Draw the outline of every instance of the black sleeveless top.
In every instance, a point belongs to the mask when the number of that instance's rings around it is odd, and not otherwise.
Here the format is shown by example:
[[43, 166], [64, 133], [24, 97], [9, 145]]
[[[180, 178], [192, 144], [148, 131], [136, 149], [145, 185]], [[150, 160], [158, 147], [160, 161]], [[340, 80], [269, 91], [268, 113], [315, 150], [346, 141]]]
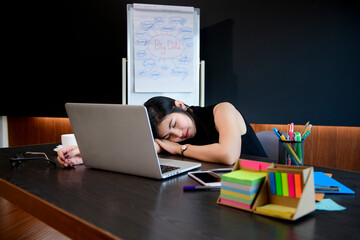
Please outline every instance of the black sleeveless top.
[[[194, 119], [197, 131], [194, 137], [183, 142], [180, 144], [204, 145], [208, 144], [217, 143], [219, 142], [219, 134], [216, 129], [214, 119], [213, 110], [216, 105], [205, 107], [200, 107], [192, 106], [189, 108], [193, 111], [192, 114]], [[256, 156], [267, 157], [267, 156], [262, 146], [253, 129], [249, 123], [244, 119], [247, 129], [246, 135], [242, 135], [241, 154], [253, 155]]]

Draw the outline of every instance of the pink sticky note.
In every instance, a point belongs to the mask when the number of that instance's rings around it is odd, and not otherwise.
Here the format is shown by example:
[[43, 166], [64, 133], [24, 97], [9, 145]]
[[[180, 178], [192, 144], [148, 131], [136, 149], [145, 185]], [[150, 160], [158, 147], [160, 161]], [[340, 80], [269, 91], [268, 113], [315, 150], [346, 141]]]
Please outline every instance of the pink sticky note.
[[236, 201], [223, 198], [220, 198], [220, 202], [231, 205], [238, 207], [243, 208], [251, 209], [251, 205], [249, 204], [247, 204], [239, 202]]
[[269, 163], [260, 163], [260, 168], [262, 171], [266, 171], [267, 169], [270, 165]]
[[289, 172], [288, 176], [288, 180], [289, 196], [291, 197], [295, 197], [295, 191], [294, 182], [294, 178], [293, 174], [290, 174]]
[[241, 162], [241, 167], [253, 169], [259, 171], [260, 171], [260, 163], [255, 161], [245, 160], [242, 159]]

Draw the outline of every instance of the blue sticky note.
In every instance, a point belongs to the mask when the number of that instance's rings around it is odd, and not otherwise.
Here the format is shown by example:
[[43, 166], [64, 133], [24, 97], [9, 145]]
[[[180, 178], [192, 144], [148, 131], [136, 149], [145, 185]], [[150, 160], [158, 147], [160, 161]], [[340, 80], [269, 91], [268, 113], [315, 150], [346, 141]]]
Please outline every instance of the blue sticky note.
[[320, 202], [318, 202], [314, 205], [316, 206], [316, 210], [333, 211], [341, 211], [346, 209], [346, 208], [338, 204], [331, 199], [324, 199]]
[[275, 176], [274, 172], [269, 172], [269, 176], [270, 186], [271, 194], [276, 194], [276, 189]]

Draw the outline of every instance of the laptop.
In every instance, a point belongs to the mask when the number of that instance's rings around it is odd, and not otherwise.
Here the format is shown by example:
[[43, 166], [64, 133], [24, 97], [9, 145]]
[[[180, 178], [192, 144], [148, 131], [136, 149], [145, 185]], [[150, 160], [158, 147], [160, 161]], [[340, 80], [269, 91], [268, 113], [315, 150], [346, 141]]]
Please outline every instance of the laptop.
[[146, 107], [139, 105], [99, 104], [66, 103], [65, 106], [73, 130], [85, 165], [94, 168], [158, 179], [167, 178], [200, 167], [201, 163], [160, 158], [157, 155]]

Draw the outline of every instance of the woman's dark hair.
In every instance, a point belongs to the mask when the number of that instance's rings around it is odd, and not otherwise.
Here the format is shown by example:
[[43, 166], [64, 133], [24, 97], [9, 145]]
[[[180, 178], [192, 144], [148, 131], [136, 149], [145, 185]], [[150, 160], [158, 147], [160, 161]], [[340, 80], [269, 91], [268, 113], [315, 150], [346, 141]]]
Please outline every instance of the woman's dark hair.
[[192, 114], [187, 105], [186, 104], [187, 109], [186, 111], [181, 108], [176, 106], [175, 104], [175, 100], [171, 98], [162, 96], [157, 96], [159, 97], [154, 97], [145, 102], [144, 105], [147, 109], [154, 139], [155, 138], [160, 138], [157, 126], [163, 121], [166, 116], [172, 113], [177, 112], [183, 113], [187, 115], [194, 121]]

